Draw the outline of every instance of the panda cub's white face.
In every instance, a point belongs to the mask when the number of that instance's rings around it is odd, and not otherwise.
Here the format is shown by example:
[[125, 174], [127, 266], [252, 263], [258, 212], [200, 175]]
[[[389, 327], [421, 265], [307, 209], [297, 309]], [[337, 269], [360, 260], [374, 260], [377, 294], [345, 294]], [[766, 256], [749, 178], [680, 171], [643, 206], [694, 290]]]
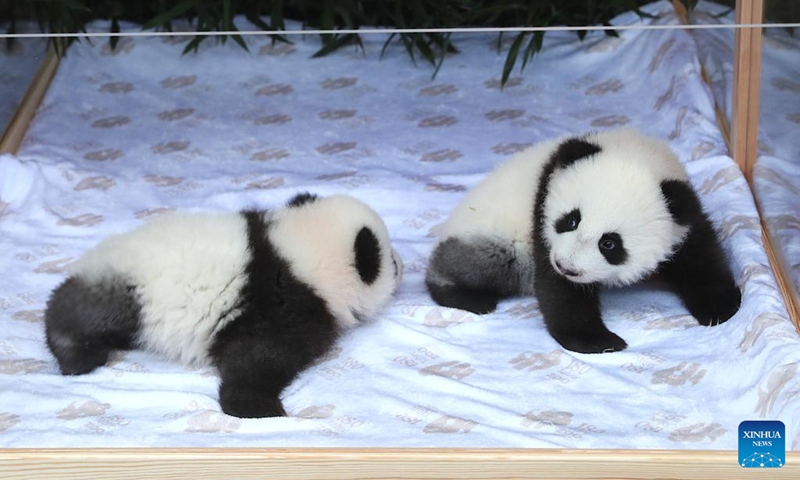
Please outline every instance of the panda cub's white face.
[[290, 260], [293, 273], [310, 286], [325, 300], [342, 327], [351, 327], [363, 320], [372, 319], [389, 300], [403, 279], [403, 262], [398, 253], [392, 248], [388, 231], [381, 217], [367, 205], [351, 197], [343, 195], [334, 195], [317, 199], [296, 207], [283, 209], [274, 213], [269, 235], [272, 242], [279, 247], [280, 253]]
[[668, 258], [683, 239], [688, 230], [673, 221], [660, 187], [661, 179], [646, 166], [601, 152], [594, 157], [580, 160], [565, 168], [558, 169], [552, 174], [544, 207], [544, 237], [550, 251], [549, 261], [556, 272], [573, 282], [585, 284], [624, 285], [636, 282], [654, 271], [659, 263]]

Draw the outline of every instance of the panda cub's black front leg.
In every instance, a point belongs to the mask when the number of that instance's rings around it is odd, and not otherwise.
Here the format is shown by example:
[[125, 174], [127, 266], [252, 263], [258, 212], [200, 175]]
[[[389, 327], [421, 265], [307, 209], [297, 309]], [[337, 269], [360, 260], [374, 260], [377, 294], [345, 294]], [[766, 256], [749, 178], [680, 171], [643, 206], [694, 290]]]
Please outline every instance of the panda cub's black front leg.
[[[269, 371], [255, 371], [252, 378], [248, 375], [223, 375], [219, 390], [219, 401], [223, 413], [240, 418], [260, 418], [286, 416], [286, 412], [279, 397], [281, 392], [289, 382], [280, 381], [279, 377], [283, 376], [283, 372]], [[259, 381], [254, 377], [256, 376], [264, 376]]]
[[716, 237], [710, 222], [706, 221], [693, 226], [684, 243], [671, 259], [660, 266], [659, 271], [662, 275], [674, 288], [686, 307], [701, 325], [710, 326], [718, 325], [727, 321], [738, 311], [741, 303], [741, 293], [727, 264], [724, 252]]
[[229, 415], [242, 418], [255, 418], [287, 416], [279, 396], [298, 374], [304, 365], [298, 362], [297, 352], [290, 352], [291, 345], [283, 344], [265, 329], [259, 328], [258, 321], [250, 321], [249, 315], [244, 315], [218, 334], [210, 352], [221, 379], [219, 390], [219, 400], [222, 411]]
[[741, 293], [736, 284], [727, 262], [726, 256], [712, 225], [702, 208], [699, 198], [686, 181], [668, 180], [661, 183], [662, 192], [667, 200], [670, 212], [676, 222], [689, 228], [686, 238], [671, 258], [659, 265], [658, 271], [674, 288], [686, 307], [701, 325], [712, 326], [727, 322], [738, 310], [741, 303]]
[[602, 320], [597, 289], [591, 286], [578, 285], [571, 282], [552, 271], [548, 264], [537, 267], [534, 286], [538, 302], [548, 331], [554, 339], [566, 349], [581, 353], [606, 353], [624, 350], [627, 346], [626, 342], [619, 336], [607, 329]]

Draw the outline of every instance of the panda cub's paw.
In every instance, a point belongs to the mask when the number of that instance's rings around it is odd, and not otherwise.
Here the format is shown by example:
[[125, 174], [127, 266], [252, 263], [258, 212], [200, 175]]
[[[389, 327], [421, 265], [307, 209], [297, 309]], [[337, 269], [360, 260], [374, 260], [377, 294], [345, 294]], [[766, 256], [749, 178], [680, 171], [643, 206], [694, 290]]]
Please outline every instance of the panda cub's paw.
[[602, 353], [610, 353], [624, 350], [628, 345], [622, 338], [610, 331], [606, 331], [589, 335], [587, 334], [576, 334], [553, 336], [565, 349], [579, 353], [593, 354]]
[[287, 416], [286, 412], [277, 394], [269, 394], [251, 389], [228, 387], [223, 383], [220, 388], [220, 405], [223, 413], [232, 416], [240, 418], [261, 418]]
[[496, 310], [500, 296], [489, 291], [473, 289], [451, 285], [438, 285], [428, 281], [427, 286], [432, 298], [440, 305], [446, 307], [464, 310], [480, 315], [490, 313]]
[[741, 304], [741, 292], [737, 287], [733, 286], [725, 289], [696, 306], [691, 313], [697, 320], [699, 324], [706, 326], [714, 326], [719, 325], [725, 322], [735, 315], [739, 309]]

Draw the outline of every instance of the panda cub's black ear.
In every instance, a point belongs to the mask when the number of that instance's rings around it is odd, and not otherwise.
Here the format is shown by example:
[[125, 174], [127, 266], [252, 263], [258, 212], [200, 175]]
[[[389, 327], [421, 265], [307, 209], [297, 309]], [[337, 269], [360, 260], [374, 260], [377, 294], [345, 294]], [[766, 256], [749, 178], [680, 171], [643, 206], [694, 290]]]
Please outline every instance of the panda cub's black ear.
[[552, 154], [551, 158], [557, 168], [564, 168], [569, 166], [579, 160], [587, 158], [601, 152], [601, 147], [580, 137], [567, 139], [560, 144]]
[[287, 202], [287, 207], [292, 208], [299, 207], [313, 201], [317, 200], [318, 196], [307, 192], [303, 192], [296, 195]]
[[690, 184], [683, 180], [670, 179], [661, 182], [661, 191], [665, 198], [668, 209], [675, 222], [681, 225], [688, 225], [696, 222], [703, 215], [702, 208], [700, 201]]
[[365, 226], [361, 228], [356, 237], [354, 245], [355, 261], [355, 265], [360, 277], [365, 284], [370, 285], [377, 279], [380, 272], [381, 264], [380, 266], [381, 252], [379, 242], [377, 237], [372, 230]]

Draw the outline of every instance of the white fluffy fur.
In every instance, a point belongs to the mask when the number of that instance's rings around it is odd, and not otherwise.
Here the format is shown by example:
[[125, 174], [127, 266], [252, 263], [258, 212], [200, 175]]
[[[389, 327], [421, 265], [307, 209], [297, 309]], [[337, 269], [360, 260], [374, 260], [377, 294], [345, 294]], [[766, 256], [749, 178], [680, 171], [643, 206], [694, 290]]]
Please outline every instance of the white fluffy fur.
[[[73, 265], [71, 274], [95, 282], [121, 275], [138, 287], [142, 318], [139, 345], [186, 364], [204, 365], [208, 363], [208, 350], [215, 334], [239, 313], [233, 309], [246, 280], [245, 269], [251, 254], [248, 248], [246, 220], [237, 213], [196, 213], [174, 212], [158, 216], [131, 232], [107, 238]], [[267, 235], [281, 257], [288, 261], [295, 275], [314, 289], [326, 302], [344, 328], [357, 324], [352, 311], [356, 311], [363, 318], [370, 318], [389, 299], [401, 278], [394, 276], [393, 256], [402, 272], [402, 261], [391, 248], [386, 227], [378, 215], [361, 202], [346, 196], [320, 198], [297, 208], [287, 208], [268, 213], [274, 222]], [[364, 225], [369, 226], [378, 237], [383, 255], [380, 276], [370, 287], [362, 283], [354, 266], [353, 244], [357, 231]]]
[[[341, 195], [335, 195], [294, 208], [275, 212], [275, 222], [269, 232], [269, 238], [278, 249], [291, 263], [293, 271], [300, 280], [312, 286], [325, 301], [343, 327], [352, 327], [360, 321], [354, 314], [361, 318], [372, 318], [391, 295], [402, 278], [403, 265], [399, 255], [391, 248], [388, 231], [382, 219], [369, 207], [352, 197]], [[356, 272], [353, 245], [355, 234], [364, 226], [369, 227], [378, 238], [382, 255], [379, 276], [371, 285], [364, 284]], [[393, 259], [397, 264], [399, 275], [395, 279]], [[310, 228], [313, 234], [307, 234]]]
[[[558, 259], [566, 268], [583, 272], [582, 276], [571, 280], [585, 283], [628, 284], [651, 272], [659, 262], [667, 258], [686, 233], [686, 229], [673, 222], [660, 189], [660, 181], [667, 179], [687, 180], [687, 174], [678, 159], [664, 143], [629, 129], [622, 129], [589, 134], [585, 138], [603, 150], [591, 159], [578, 161], [566, 169], [553, 173], [545, 203], [545, 240], [551, 249], [551, 263]], [[467, 238], [481, 236], [514, 242], [520, 259], [529, 258], [532, 251], [533, 210], [542, 170], [557, 147], [571, 135], [542, 143], [521, 152], [489, 173], [454, 210], [443, 227], [439, 239], [443, 241], [450, 237]], [[609, 265], [597, 248], [601, 234], [617, 231], [622, 237], [629, 258], [620, 266]], [[576, 208], [580, 208], [582, 219], [577, 231], [556, 234], [553, 225], [556, 220]]]
[[244, 269], [250, 257], [247, 241], [247, 228], [245, 220], [239, 214], [226, 214], [171, 212], [157, 216], [129, 233], [110, 237], [88, 252], [75, 264], [71, 273], [96, 283], [121, 274], [136, 286], [142, 308], [142, 320], [139, 342], [143, 347], [184, 363], [202, 365], [207, 363], [207, 353], [214, 332], [226, 323], [217, 321], [222, 314], [234, 306], [245, 280]]
[[[600, 282], [609, 285], [621, 285], [633, 283], [654, 270], [659, 263], [668, 257], [687, 232], [686, 228], [674, 223], [661, 192], [660, 181], [667, 179], [686, 180], [686, 174], [677, 157], [662, 143], [642, 136], [631, 130], [618, 130], [589, 137], [602, 147], [602, 152], [590, 159], [579, 161], [552, 177], [544, 208], [545, 240], [551, 248], [550, 260], [554, 265], [557, 260], [565, 269], [582, 272], [582, 276], [569, 278], [578, 283]], [[622, 238], [628, 257], [622, 265], [610, 265], [597, 247], [602, 234], [616, 231]], [[582, 219], [577, 230], [556, 234], [554, 226], [555, 220], [576, 208], [580, 210]]]

